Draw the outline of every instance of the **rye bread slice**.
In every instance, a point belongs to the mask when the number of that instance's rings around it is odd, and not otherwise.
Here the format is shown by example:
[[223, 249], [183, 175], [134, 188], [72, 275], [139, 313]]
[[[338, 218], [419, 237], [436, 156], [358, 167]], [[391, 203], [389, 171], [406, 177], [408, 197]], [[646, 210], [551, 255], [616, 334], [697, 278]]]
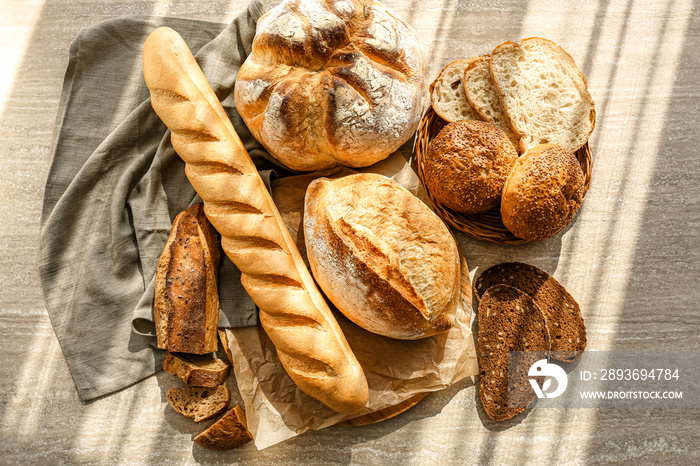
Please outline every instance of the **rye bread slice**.
[[[492, 420], [507, 420], [522, 412], [536, 398], [528, 379], [528, 370], [533, 363], [546, 357], [550, 342], [544, 316], [531, 297], [517, 289], [500, 283], [488, 289], [480, 301], [478, 312], [478, 362], [480, 374], [479, 384], [480, 399], [486, 413]], [[512, 360], [509, 368], [509, 351], [518, 351], [517, 360]]]
[[246, 444], [253, 438], [247, 429], [247, 422], [244, 410], [240, 405], [237, 405], [227, 412], [224, 416], [195, 438], [194, 442], [205, 448], [221, 451], [234, 449]]
[[577, 360], [585, 348], [587, 340], [586, 335], [586, 328], [582, 317], [579, 305], [560, 283], [548, 274], [534, 266], [527, 264], [515, 262], [498, 264], [486, 270], [475, 280], [474, 289], [476, 295], [479, 300], [486, 290], [497, 284], [506, 284], [519, 289], [533, 298], [547, 319], [547, 325], [552, 339], [551, 350], [553, 359], [565, 362], [571, 362]]
[[225, 411], [228, 407], [230, 399], [230, 393], [228, 389], [225, 385], [220, 385], [214, 388], [200, 387], [193, 387], [173, 388], [169, 390], [166, 395], [168, 402], [175, 411], [187, 417], [194, 419], [194, 422], [200, 422], [217, 416]]
[[207, 356], [193, 355], [181, 353], [172, 353], [168, 352], [163, 363], [164, 370], [177, 376], [190, 386], [207, 387], [215, 387], [224, 383], [230, 371], [230, 364], [222, 360]]

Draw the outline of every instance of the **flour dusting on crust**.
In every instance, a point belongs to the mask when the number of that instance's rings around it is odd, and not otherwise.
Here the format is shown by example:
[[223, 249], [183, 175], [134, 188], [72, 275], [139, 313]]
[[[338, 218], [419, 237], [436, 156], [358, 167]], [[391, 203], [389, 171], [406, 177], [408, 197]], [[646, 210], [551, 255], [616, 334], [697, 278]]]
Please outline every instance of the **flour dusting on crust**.
[[351, 1], [344, 0], [339, 0], [334, 3], [334, 7], [335, 9], [341, 17], [345, 17], [347, 18], [353, 16], [355, 13], [355, 8]]
[[[371, 0], [324, 2], [320, 0], [286, 0], [259, 20], [252, 52], [239, 71], [236, 92], [237, 109], [255, 137], [264, 144], [270, 153], [291, 168], [299, 170], [315, 170], [340, 165], [359, 167], [370, 165], [386, 157], [407, 141], [416, 130], [427, 100], [427, 76], [424, 55], [415, 32], [387, 9]], [[265, 118], [258, 118], [262, 111]]]
[[329, 31], [344, 26], [344, 21], [326, 8], [323, 3], [316, 1], [305, 1], [297, 3], [298, 12], [309, 20], [309, 24], [311, 28], [323, 31]]
[[306, 36], [303, 23], [291, 11], [277, 16], [271, 16], [269, 20], [258, 25], [258, 29], [272, 35], [276, 35], [292, 42], [300, 43], [304, 41]]
[[380, 72], [367, 58], [358, 58], [349, 69], [350, 73], [355, 75], [360, 80], [366, 83], [366, 96], [345, 88], [338, 89], [335, 95], [335, 129], [334, 134], [340, 148], [345, 149], [352, 145], [368, 146], [364, 149], [369, 151], [374, 143], [371, 139], [365, 142], [361, 140], [369, 134], [378, 134], [385, 138], [401, 138], [406, 129], [410, 127], [411, 110], [414, 103], [412, 98], [410, 86], [390, 75]]
[[241, 97], [246, 104], [258, 100], [266, 89], [270, 86], [270, 83], [262, 79], [258, 78], [251, 81], [241, 81], [236, 83], [236, 85], [241, 87], [240, 92]]

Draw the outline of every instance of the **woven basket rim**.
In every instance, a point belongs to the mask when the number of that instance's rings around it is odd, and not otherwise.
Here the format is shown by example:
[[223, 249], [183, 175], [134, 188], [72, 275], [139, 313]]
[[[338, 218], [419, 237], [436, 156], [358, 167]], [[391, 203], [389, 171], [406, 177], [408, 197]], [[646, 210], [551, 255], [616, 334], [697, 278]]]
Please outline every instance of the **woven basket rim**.
[[[500, 205], [486, 213], [480, 214], [463, 214], [452, 210], [437, 201], [430, 192], [424, 180], [424, 167], [428, 146], [430, 142], [448, 122], [439, 117], [430, 106], [422, 118], [417, 131], [416, 148], [416, 160], [418, 176], [436, 213], [451, 226], [468, 235], [481, 240], [501, 244], [517, 245], [531, 242], [532, 241], [515, 237], [503, 224], [500, 215]], [[593, 160], [589, 144], [587, 143], [576, 152], [575, 156], [581, 165], [584, 175], [584, 198], [590, 186], [592, 174], [592, 166]]]

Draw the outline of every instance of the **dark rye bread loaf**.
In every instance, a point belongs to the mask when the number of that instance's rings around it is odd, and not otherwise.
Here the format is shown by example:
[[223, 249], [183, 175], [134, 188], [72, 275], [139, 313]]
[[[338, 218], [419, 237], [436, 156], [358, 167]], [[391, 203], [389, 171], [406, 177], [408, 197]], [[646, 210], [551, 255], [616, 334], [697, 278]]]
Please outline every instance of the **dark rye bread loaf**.
[[192, 386], [207, 387], [215, 387], [224, 383], [230, 371], [231, 365], [222, 360], [206, 356], [182, 354], [175, 354], [168, 352], [163, 363], [164, 370], [175, 375], [181, 379], [187, 384]]
[[533, 298], [547, 319], [547, 325], [552, 339], [551, 350], [553, 359], [565, 362], [571, 362], [577, 360], [585, 348], [587, 340], [586, 335], [586, 328], [582, 317], [579, 305], [563, 286], [547, 273], [529, 264], [513, 262], [499, 264], [484, 271], [475, 281], [474, 290], [476, 295], [479, 300], [488, 288], [497, 284], [506, 284], [519, 289]]
[[217, 283], [218, 268], [220, 261], [220, 242], [218, 234], [205, 215], [203, 203], [199, 203], [179, 213], [173, 222], [171, 233], [158, 263], [155, 282], [154, 315], [158, 347], [173, 352], [182, 352], [201, 355], [215, 351], [217, 347], [217, 328], [219, 313], [219, 301]]
[[234, 449], [246, 444], [253, 438], [247, 429], [247, 422], [244, 410], [240, 405], [237, 405], [227, 412], [224, 416], [194, 439], [195, 442], [204, 448], [221, 451]]
[[[531, 297], [515, 288], [501, 284], [489, 288], [480, 301], [478, 312], [478, 362], [480, 374], [480, 399], [486, 413], [491, 419], [498, 420], [510, 419], [524, 410], [535, 399], [535, 394], [530, 385], [527, 374], [530, 366], [535, 362], [546, 357], [550, 342], [544, 316]], [[509, 351], [524, 352], [516, 354], [509, 367]]]
[[175, 411], [187, 417], [192, 418], [197, 422], [213, 418], [227, 410], [230, 399], [230, 392], [225, 385], [220, 385], [214, 388], [194, 387], [173, 388], [169, 390], [166, 395], [168, 402]]

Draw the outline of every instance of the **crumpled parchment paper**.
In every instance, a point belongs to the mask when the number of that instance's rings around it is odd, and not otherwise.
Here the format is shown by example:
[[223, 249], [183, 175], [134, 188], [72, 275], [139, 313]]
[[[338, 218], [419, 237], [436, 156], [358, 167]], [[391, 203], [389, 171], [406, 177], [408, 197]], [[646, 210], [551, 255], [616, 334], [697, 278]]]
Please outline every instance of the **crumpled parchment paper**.
[[[236, 380], [245, 405], [248, 427], [259, 450], [300, 434], [309, 429], [317, 430], [398, 404], [418, 394], [440, 390], [478, 372], [474, 336], [472, 332], [471, 284], [466, 262], [462, 257], [462, 302], [457, 314], [457, 324], [447, 332], [427, 338], [410, 341], [396, 340], [365, 331], [334, 310], [335, 315], [352, 349], [365, 372], [369, 387], [369, 401], [364, 410], [350, 416], [339, 414], [303, 392], [290, 379], [281, 365], [274, 346], [261, 327], [227, 329]], [[338, 168], [312, 174], [283, 178], [272, 183], [274, 200], [300, 250], [302, 257], [306, 257], [303, 236], [302, 220], [304, 196], [308, 185], [313, 179], [323, 176], [332, 177], [344, 176], [355, 172], [346, 168]], [[411, 166], [398, 151], [387, 159], [361, 171], [381, 173], [394, 179], [420, 198], [426, 200], [421, 184]]]

